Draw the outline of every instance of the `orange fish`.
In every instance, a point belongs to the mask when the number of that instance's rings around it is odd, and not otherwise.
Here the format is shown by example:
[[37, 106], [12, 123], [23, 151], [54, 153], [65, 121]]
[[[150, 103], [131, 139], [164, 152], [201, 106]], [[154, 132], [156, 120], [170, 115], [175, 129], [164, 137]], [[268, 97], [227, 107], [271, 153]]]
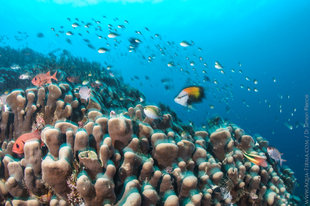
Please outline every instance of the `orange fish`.
[[250, 161], [255, 164], [263, 167], [267, 167], [268, 165], [266, 161], [266, 157], [257, 155], [255, 154], [250, 154], [244, 151], [242, 151], [244, 156]]
[[12, 149], [13, 152], [20, 155], [24, 153], [24, 146], [27, 141], [35, 139], [41, 139], [41, 136], [39, 130], [35, 130], [35, 131], [30, 133], [26, 133], [20, 136], [15, 142]]
[[204, 96], [204, 88], [200, 86], [191, 86], [183, 89], [182, 90], [175, 98], [174, 101], [179, 104], [186, 107], [190, 106], [192, 103], [196, 103], [201, 101]]
[[56, 78], [57, 70], [51, 77], [50, 72], [49, 70], [46, 74], [44, 73], [39, 74], [35, 76], [32, 80], [32, 84], [36, 86], [39, 86], [40, 87], [46, 84], [52, 83], [51, 80], [52, 79], [56, 80], [57, 81], [59, 80]]

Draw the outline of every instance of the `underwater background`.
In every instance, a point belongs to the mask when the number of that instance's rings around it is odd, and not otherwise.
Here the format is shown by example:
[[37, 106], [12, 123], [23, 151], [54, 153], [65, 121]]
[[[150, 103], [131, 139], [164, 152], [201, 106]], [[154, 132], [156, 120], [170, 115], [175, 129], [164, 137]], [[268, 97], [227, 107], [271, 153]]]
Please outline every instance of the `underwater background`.
[[[126, 83], [142, 92], [148, 104], [164, 104], [170, 107], [182, 121], [201, 127], [212, 117], [219, 116], [236, 124], [252, 135], [260, 135], [266, 139], [283, 154], [282, 158], [286, 159], [284, 166], [288, 166], [294, 171], [299, 186], [295, 189], [300, 196], [304, 197], [305, 171], [305, 138], [304, 134], [305, 114], [305, 94], [309, 95], [310, 85], [309, 81], [310, 71], [309, 51], [310, 47], [310, 2], [306, 0], [285, 1], [252, 1], [240, 0], [236, 1], [212, 0], [29, 0], [1, 1], [0, 12], [0, 47], [8, 46], [17, 49], [29, 48], [46, 55], [50, 53], [57, 55], [66, 50], [74, 56], [101, 63], [106, 68], [113, 73], [120, 75]], [[190, 85], [199, 85], [205, 88], [205, 97], [202, 102], [194, 105], [194, 109], [189, 109], [174, 102], [174, 99], [183, 88]], [[99, 34], [105, 37], [109, 34], [106, 28], [108, 24], [125, 26], [125, 28], [118, 28], [116, 37], [103, 39], [97, 38]], [[95, 23], [99, 19], [104, 31], [96, 30], [92, 27], [85, 28], [80, 21]], [[142, 40], [134, 51], [128, 52], [129, 40], [132, 37]], [[108, 48], [108, 52], [102, 53], [97, 51], [101, 47]], [[182, 41], [190, 43], [188, 47], [179, 46]], [[213, 65], [218, 61], [223, 68], [218, 69]], [[76, 28], [71, 27], [74, 22], [81, 24]], [[80, 76], [81, 81], [88, 78]], [[0, 88], [3, 93], [7, 88]]]

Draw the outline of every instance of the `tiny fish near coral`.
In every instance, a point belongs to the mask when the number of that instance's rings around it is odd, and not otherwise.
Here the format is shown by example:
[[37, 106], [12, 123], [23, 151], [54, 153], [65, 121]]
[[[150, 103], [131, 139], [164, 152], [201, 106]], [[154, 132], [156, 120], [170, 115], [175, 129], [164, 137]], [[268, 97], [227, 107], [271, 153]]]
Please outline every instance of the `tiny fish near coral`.
[[145, 106], [144, 109], [144, 113], [148, 118], [153, 119], [159, 119], [161, 115], [160, 109], [156, 106], [150, 105], [149, 106]]

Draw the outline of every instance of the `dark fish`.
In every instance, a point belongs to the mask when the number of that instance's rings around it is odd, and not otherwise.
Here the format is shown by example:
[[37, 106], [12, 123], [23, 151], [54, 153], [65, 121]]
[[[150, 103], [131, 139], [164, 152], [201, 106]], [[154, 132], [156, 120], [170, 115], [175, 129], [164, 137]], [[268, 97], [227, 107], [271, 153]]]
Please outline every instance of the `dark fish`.
[[95, 51], [95, 47], [91, 44], [86, 45], [91, 49], [94, 49]]
[[73, 35], [73, 32], [69, 31], [65, 33], [67, 34], [66, 35], [70, 36]]
[[203, 81], [207, 81], [210, 82], [210, 78], [208, 76], [204, 76]]
[[70, 44], [72, 44], [71, 40], [67, 38], [66, 37], [66, 42]]
[[165, 86], [164, 84], [164, 88], [167, 90], [171, 89], [171, 86], [166, 84]]
[[37, 34], [38, 39], [39, 38], [43, 38], [44, 36], [44, 34], [40, 32], [38, 33]]
[[134, 48], [138, 47], [141, 42], [142, 41], [136, 38], [129, 38], [129, 43], [130, 41], [131, 46], [136, 47]]
[[168, 78], [165, 78], [161, 79], [161, 81], [162, 83], [166, 83], [171, 81], [172, 80]]

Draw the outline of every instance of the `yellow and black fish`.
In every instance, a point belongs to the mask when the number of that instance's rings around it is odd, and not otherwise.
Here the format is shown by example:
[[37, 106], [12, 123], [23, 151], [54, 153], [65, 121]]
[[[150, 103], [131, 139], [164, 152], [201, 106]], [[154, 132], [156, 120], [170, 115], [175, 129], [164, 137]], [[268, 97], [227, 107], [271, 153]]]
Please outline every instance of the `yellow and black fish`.
[[188, 107], [189, 106], [193, 103], [201, 102], [204, 97], [204, 88], [200, 86], [190, 86], [181, 90], [181, 92], [175, 97], [174, 101], [179, 104], [183, 106], [184, 106]]

